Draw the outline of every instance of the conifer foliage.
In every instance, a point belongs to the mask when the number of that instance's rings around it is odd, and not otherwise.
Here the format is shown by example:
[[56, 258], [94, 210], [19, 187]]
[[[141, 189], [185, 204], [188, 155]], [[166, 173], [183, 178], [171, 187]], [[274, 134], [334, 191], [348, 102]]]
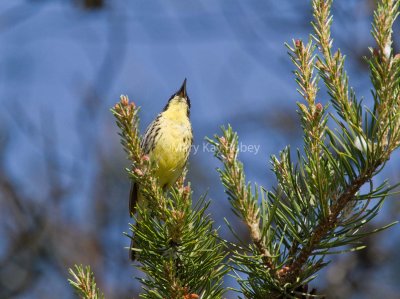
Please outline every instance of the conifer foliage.
[[[345, 57], [340, 50], [335, 50], [331, 33], [332, 16], [331, 11], [332, 0], [312, 0], [313, 14], [313, 32], [307, 43], [297, 39], [286, 46], [295, 68], [294, 74], [302, 100], [297, 103], [300, 120], [303, 130], [304, 147], [300, 150], [284, 149], [276, 156], [271, 157], [272, 170], [276, 177], [276, 186], [270, 190], [247, 182], [243, 165], [239, 160], [238, 136], [230, 126], [222, 129], [222, 135], [207, 140], [216, 147], [215, 155], [222, 163], [219, 174], [233, 211], [248, 228], [250, 243], [246, 243], [231, 229], [237, 240], [235, 244], [220, 240], [211, 220], [206, 213], [208, 204], [203, 197], [193, 206], [190, 185], [182, 178], [166, 194], [158, 185], [153, 173], [156, 166], [141, 152], [138, 125], [138, 108], [123, 95], [112, 110], [120, 130], [121, 142], [132, 165], [127, 170], [131, 179], [139, 183], [148, 205], [138, 207], [136, 223], [133, 227], [139, 267], [146, 275], [141, 281], [144, 288], [140, 298], [176, 299], [207, 298], [223, 298], [222, 280], [230, 269], [239, 284], [239, 298], [263, 299], [268, 298], [309, 298], [322, 297], [308, 287], [319, 271], [329, 263], [329, 255], [363, 249], [362, 237], [390, 227], [393, 223], [369, 232], [360, 229], [377, 216], [385, 199], [398, 185], [389, 186], [388, 182], [376, 185], [374, 178], [383, 168], [392, 154], [400, 145], [400, 58], [392, 51], [392, 26], [398, 14], [399, 0], [380, 0], [374, 12], [372, 35], [377, 45], [370, 49], [370, 57], [365, 59], [369, 66], [372, 85], [373, 107], [365, 106], [350, 86], [344, 66]], [[72, 273], [71, 283], [83, 298], [101, 298], [90, 270], [77, 267]], [[329, 95], [321, 94], [319, 87], [324, 84]]]
[[[296, 68], [294, 72], [299, 94], [303, 97], [303, 101], [298, 103], [298, 110], [304, 134], [304, 148], [293, 153], [289, 148], [285, 148], [278, 157], [271, 157], [272, 169], [277, 179], [277, 186], [269, 191], [246, 183], [242, 165], [238, 160], [237, 144], [238, 138], [231, 128], [222, 129], [223, 134], [210, 141], [217, 147], [216, 156], [225, 166], [219, 170], [221, 179], [234, 211], [247, 225], [253, 242], [244, 248], [233, 250], [232, 263], [238, 271], [237, 279], [246, 298], [296, 298], [313, 295], [307, 292], [309, 282], [314, 278], [317, 271], [328, 264], [328, 254], [363, 249], [361, 238], [388, 227], [392, 224], [370, 232], [361, 232], [361, 228], [378, 214], [384, 200], [396, 186], [390, 187], [386, 181], [378, 186], [374, 184], [373, 177], [378, 174], [400, 142], [399, 80], [400, 76], [399, 59], [392, 52], [392, 25], [398, 14], [399, 1], [384, 0], [379, 3], [375, 12], [372, 34], [377, 44], [377, 49], [370, 49], [372, 57], [367, 59], [371, 72], [374, 107], [364, 107], [349, 85], [344, 66], [344, 57], [339, 50], [334, 50], [330, 30], [332, 19], [330, 12], [332, 0], [312, 0], [314, 19], [313, 24], [314, 32], [307, 44], [295, 39], [292, 45], [287, 45], [291, 59]], [[332, 114], [327, 112], [329, 104], [323, 105], [317, 101], [320, 79], [327, 88], [333, 110]], [[327, 124], [331, 118], [336, 125], [333, 130]], [[359, 191], [363, 185], [368, 185], [368, 191]]]

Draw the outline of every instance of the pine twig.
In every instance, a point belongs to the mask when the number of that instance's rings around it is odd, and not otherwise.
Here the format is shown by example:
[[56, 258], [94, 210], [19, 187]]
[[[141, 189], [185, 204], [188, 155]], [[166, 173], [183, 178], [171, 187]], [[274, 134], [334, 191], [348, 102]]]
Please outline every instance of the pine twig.
[[86, 266], [85, 268], [81, 265], [75, 265], [74, 269], [69, 268], [69, 272], [73, 279], [68, 279], [69, 283], [73, 286], [78, 296], [83, 299], [104, 299], [104, 296], [97, 287], [96, 284], [93, 272], [91, 271], [90, 266]]
[[140, 109], [132, 102], [130, 102], [127, 96], [121, 95], [120, 100], [111, 110], [111, 111], [116, 119], [116, 123], [120, 130], [121, 143], [132, 164], [131, 168], [126, 170], [132, 179], [140, 184], [141, 188], [141, 193], [149, 203], [148, 207], [152, 208], [152, 212], [157, 214], [162, 218], [164, 214], [163, 212], [167, 207], [167, 201], [163, 191], [159, 186], [156, 179], [153, 175], [153, 168], [148, 157], [142, 153], [142, 150], [140, 146], [141, 139], [139, 129], [139, 120], [138, 113]]
[[224, 133], [223, 137], [216, 136], [216, 141], [209, 139], [207, 140], [217, 148], [216, 156], [223, 162], [224, 168], [219, 170], [220, 175], [222, 182], [225, 187], [234, 211], [244, 222], [249, 230], [252, 241], [256, 247], [265, 265], [270, 269], [274, 269], [275, 267], [272, 261], [272, 256], [265, 242], [260, 226], [261, 219], [260, 212], [258, 205], [258, 199], [252, 194], [250, 186], [246, 182], [242, 163], [238, 161], [238, 145], [237, 135], [233, 133], [232, 128], [229, 126], [227, 130], [223, 129]]

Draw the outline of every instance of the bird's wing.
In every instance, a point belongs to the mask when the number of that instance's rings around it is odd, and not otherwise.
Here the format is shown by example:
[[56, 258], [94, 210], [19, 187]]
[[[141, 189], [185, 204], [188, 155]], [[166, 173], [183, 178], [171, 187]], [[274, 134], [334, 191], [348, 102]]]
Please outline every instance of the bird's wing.
[[131, 185], [129, 201], [129, 212], [131, 217], [133, 216], [136, 210], [136, 207], [138, 199], [138, 185], [136, 182], [132, 182]]
[[[145, 155], [148, 155], [152, 150], [154, 146], [155, 138], [157, 137], [159, 128], [157, 124], [161, 116], [161, 114], [159, 114], [153, 122], [147, 127], [140, 145], [142, 150]], [[138, 193], [139, 191], [139, 186], [136, 182], [132, 182], [131, 185], [129, 200], [129, 212], [131, 216], [135, 213], [137, 203], [139, 195]]]
[[161, 114], [159, 114], [147, 128], [145, 132], [142, 140], [140, 145], [142, 150], [145, 155], [147, 155], [154, 149], [155, 141], [155, 140], [158, 135], [160, 128], [159, 123], [160, 117], [161, 119]]

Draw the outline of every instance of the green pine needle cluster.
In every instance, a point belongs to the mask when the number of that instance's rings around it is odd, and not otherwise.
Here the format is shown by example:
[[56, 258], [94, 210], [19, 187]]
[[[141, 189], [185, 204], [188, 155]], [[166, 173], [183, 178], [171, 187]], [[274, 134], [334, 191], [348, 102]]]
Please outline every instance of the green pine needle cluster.
[[78, 266], [76, 264], [75, 269], [69, 269], [69, 272], [72, 278], [73, 279], [68, 279], [69, 282], [75, 290], [78, 296], [83, 299], [104, 299], [104, 295], [100, 292], [96, 285], [95, 278], [94, 280], [94, 275], [89, 266], [83, 267], [82, 265]]
[[165, 211], [165, 222], [157, 217], [153, 217], [139, 206], [138, 215], [138, 225], [134, 227], [136, 247], [140, 248], [139, 255], [140, 268], [147, 276], [141, 280], [144, 287], [145, 293], [140, 296], [144, 298], [198, 298], [223, 298], [222, 279], [227, 270], [223, 263], [226, 254], [222, 244], [218, 240], [217, 232], [212, 228], [212, 220], [204, 213], [209, 204], [204, 202], [204, 198], [200, 199], [192, 209], [191, 191], [187, 187], [175, 188], [171, 191], [167, 201], [169, 209]]

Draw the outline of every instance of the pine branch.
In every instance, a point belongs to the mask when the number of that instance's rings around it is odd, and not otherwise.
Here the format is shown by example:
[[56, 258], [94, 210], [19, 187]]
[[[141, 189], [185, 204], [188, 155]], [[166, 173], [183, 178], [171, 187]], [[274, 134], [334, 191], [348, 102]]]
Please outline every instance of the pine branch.
[[[397, 185], [390, 187], [386, 181], [378, 186], [374, 186], [373, 179], [385, 165], [391, 154], [400, 144], [400, 108], [400, 58], [391, 54], [391, 28], [397, 15], [399, 1], [384, 0], [379, 4], [375, 14], [373, 34], [377, 42], [379, 51], [369, 61], [374, 89], [373, 95], [375, 100], [374, 108], [363, 107], [348, 83], [348, 77], [344, 68], [344, 57], [339, 50], [334, 52], [330, 30], [332, 19], [330, 12], [332, 0], [313, 0], [315, 36], [306, 44], [298, 40], [288, 47], [290, 57], [296, 68], [295, 73], [298, 90], [306, 103], [298, 103], [304, 137], [304, 153], [297, 151], [297, 163], [293, 162], [290, 149], [286, 147], [278, 157], [272, 156], [273, 169], [279, 184], [271, 191], [262, 190], [261, 209], [258, 202], [258, 192], [252, 194], [250, 185], [246, 183], [242, 164], [237, 161], [237, 136], [230, 127], [223, 129], [223, 135], [210, 142], [217, 147], [216, 156], [225, 165], [219, 172], [234, 211], [248, 225], [253, 246], [243, 247], [245, 254], [236, 249], [233, 255], [234, 269], [246, 274], [246, 278], [237, 277], [242, 293], [249, 298], [296, 298], [309, 295], [307, 284], [315, 277], [315, 273], [326, 265], [326, 255], [336, 253], [335, 248], [348, 248], [339, 252], [357, 250], [364, 248], [360, 241], [365, 236], [390, 227], [393, 223], [370, 232], [361, 233], [359, 229], [377, 216], [384, 200]], [[327, 107], [317, 102], [318, 78], [326, 85], [331, 102], [339, 117], [326, 113]], [[335, 130], [330, 129], [327, 124], [329, 117], [337, 124]], [[359, 192], [366, 183], [370, 191]], [[257, 228], [259, 233], [254, 234], [253, 226]], [[315, 55], [316, 46], [321, 51]], [[319, 72], [314, 74], [314, 68]]]
[[338, 225], [340, 213], [344, 210], [349, 201], [353, 199], [358, 191], [366, 182], [372, 178], [373, 170], [372, 168], [367, 174], [361, 175], [353, 181], [351, 186], [338, 196], [337, 201], [331, 208], [331, 211], [328, 217], [322, 219], [313, 231], [312, 236], [307, 243], [306, 243], [297, 256], [288, 267], [286, 275], [284, 277], [283, 281], [293, 283], [299, 275], [304, 265], [317, 247], [322, 239]]
[[387, 152], [387, 157], [396, 148], [399, 146], [399, 136], [400, 132], [399, 116], [400, 94], [399, 84], [400, 80], [400, 70], [399, 72], [400, 62], [399, 57], [395, 57], [392, 52], [392, 28], [395, 20], [399, 14], [398, 11], [400, 2], [393, 0], [385, 0], [379, 3], [374, 15], [372, 35], [377, 43], [377, 50], [370, 49], [372, 56], [369, 63], [371, 74], [371, 78], [374, 88], [373, 94], [375, 102], [376, 119], [378, 130], [378, 135], [382, 137], [379, 141], [383, 151]]
[[242, 163], [238, 161], [238, 140], [237, 135], [233, 133], [232, 129], [230, 125], [226, 131], [223, 127], [224, 136], [220, 138], [216, 135], [216, 141], [209, 139], [207, 140], [217, 148], [216, 157], [224, 164], [224, 168], [218, 170], [223, 184], [225, 187], [234, 211], [245, 223], [250, 232], [250, 236], [254, 244], [266, 267], [273, 269], [272, 257], [263, 238], [260, 226], [261, 221], [260, 210], [258, 206], [258, 197], [252, 194], [250, 184], [246, 182]]
[[104, 299], [104, 296], [97, 287], [95, 282], [94, 275], [89, 266], [83, 267], [82, 265], [78, 266], [76, 264], [73, 271], [70, 267], [69, 272], [73, 279], [68, 279], [69, 283], [73, 286], [78, 296], [83, 299]]
[[120, 102], [116, 104], [112, 110], [120, 130], [121, 142], [132, 164], [132, 168], [127, 170], [131, 178], [140, 184], [140, 190], [148, 204], [137, 206], [136, 225], [130, 227], [134, 230], [135, 251], [139, 252], [137, 260], [142, 264], [138, 267], [146, 274], [145, 278], [140, 279], [143, 285], [144, 291], [140, 298], [197, 299], [195, 298], [213, 299], [222, 298], [224, 291], [222, 287], [222, 279], [227, 270], [223, 262], [226, 256], [223, 244], [218, 241], [217, 231], [212, 227], [213, 223], [205, 211], [208, 206], [203, 197], [192, 209], [192, 193], [189, 185], [184, 182], [184, 176], [171, 188], [167, 194], [158, 186], [157, 179], [153, 174], [156, 166], [148, 157], [143, 155], [140, 146], [140, 136], [138, 128], [138, 109], [125, 96], [121, 96]]
[[317, 194], [317, 198], [321, 201], [321, 206], [325, 214], [327, 213], [324, 195], [324, 186], [329, 178], [325, 174], [330, 172], [325, 166], [327, 165], [319, 162], [325, 159], [322, 145], [325, 141], [327, 117], [324, 113], [324, 108], [321, 103], [316, 103], [316, 99], [318, 90], [318, 77], [314, 75], [315, 63], [315, 47], [311, 39], [306, 46], [301, 40], [296, 40], [293, 47], [287, 46], [289, 50], [289, 56], [297, 69], [294, 73], [296, 77], [296, 81], [299, 86], [298, 90], [306, 102], [307, 106], [302, 103], [297, 103], [300, 110], [298, 112], [300, 116], [304, 134], [304, 150], [306, 157], [305, 163], [307, 164], [305, 168], [310, 181], [311, 193]]
[[344, 69], [344, 64], [345, 56], [343, 56], [340, 50], [338, 50], [332, 54], [332, 47], [333, 41], [331, 37], [331, 26], [333, 18], [330, 14], [330, 11], [332, 0], [314, 0], [312, 1], [314, 20], [312, 23], [315, 33], [314, 39], [319, 46], [323, 58], [318, 57], [318, 61], [316, 64], [320, 75], [328, 89], [328, 92], [331, 97], [333, 105], [337, 112], [351, 127], [353, 129], [357, 130], [361, 124], [361, 119], [359, 118], [358, 107], [353, 90], [351, 91], [349, 96], [348, 77]]
[[[290, 265], [283, 282], [294, 282], [302, 270], [303, 266], [322, 240], [341, 223], [341, 215], [351, 201], [356, 200], [356, 194], [365, 183], [371, 180], [379, 168], [388, 158], [393, 150], [387, 150], [385, 141], [389, 132], [394, 133], [393, 143], [395, 148], [398, 141], [398, 132], [394, 132], [389, 127], [385, 122], [377, 124], [385, 133], [376, 132], [379, 139], [379, 144], [385, 147], [385, 151], [376, 149], [377, 154], [370, 153], [373, 158], [365, 167], [359, 167], [359, 175], [354, 177], [344, 186], [341, 192], [331, 195], [334, 199], [325, 218], [321, 218], [311, 237]], [[332, 1], [314, 0], [313, 2], [315, 23], [313, 24], [316, 34], [316, 40], [320, 46], [324, 58], [319, 60], [319, 66], [320, 74], [328, 88], [335, 107], [350, 127], [358, 132], [362, 132], [359, 104], [353, 95], [351, 102], [348, 97], [348, 80], [343, 68], [344, 58], [339, 51], [332, 55], [331, 53], [332, 41], [330, 37], [330, 26], [333, 19], [329, 14]], [[378, 32], [373, 33], [381, 50], [391, 44], [391, 28], [397, 15], [398, 1], [384, 1], [378, 7], [374, 22]], [[397, 83], [393, 75], [390, 80], [379, 79], [380, 82], [387, 82], [386, 86], [381, 87], [391, 98], [394, 94], [398, 99], [398, 92], [395, 87]], [[393, 108], [395, 103], [388, 105], [387, 101], [382, 100], [375, 109], [383, 114]], [[387, 65], [386, 74], [392, 73], [390, 67], [393, 63], [393, 59], [389, 56], [381, 59], [381, 63]], [[397, 119], [391, 119], [398, 123], [400, 115], [396, 112]], [[342, 127], [345, 134], [351, 134], [346, 128]], [[380, 45], [379, 45], [379, 41], [386, 41]], [[348, 177], [350, 173], [342, 173]], [[352, 156], [358, 156], [354, 152]], [[379, 34], [383, 32], [383, 37]]]
[[147, 274], [146, 278], [140, 280], [144, 287], [145, 293], [140, 296], [143, 298], [169, 298], [173, 299], [192, 298], [222, 298], [224, 290], [221, 285], [223, 276], [226, 274], [227, 270], [223, 262], [226, 256], [223, 244], [219, 242], [217, 233], [212, 227], [212, 221], [205, 213], [208, 203], [204, 204], [204, 197], [191, 209], [192, 201], [190, 187], [181, 185], [171, 190], [171, 197], [167, 197], [168, 209], [164, 211], [165, 215], [165, 222], [157, 217], [151, 217], [142, 207], [138, 207], [140, 223], [135, 229], [135, 242], [140, 249], [138, 258], [141, 263], [140, 269]]
[[126, 169], [132, 180], [139, 183], [141, 187], [141, 193], [149, 203], [148, 206], [152, 213], [156, 213], [161, 217], [163, 217], [163, 212], [166, 208], [166, 199], [162, 189], [158, 186], [157, 181], [153, 175], [153, 172], [155, 165], [151, 165], [149, 158], [143, 154], [140, 145], [141, 139], [139, 129], [139, 122], [138, 113], [140, 109], [132, 102], [129, 102], [128, 96], [121, 95], [120, 102], [115, 105], [111, 111], [116, 119], [116, 123], [120, 130], [121, 143], [132, 164], [132, 168]]

